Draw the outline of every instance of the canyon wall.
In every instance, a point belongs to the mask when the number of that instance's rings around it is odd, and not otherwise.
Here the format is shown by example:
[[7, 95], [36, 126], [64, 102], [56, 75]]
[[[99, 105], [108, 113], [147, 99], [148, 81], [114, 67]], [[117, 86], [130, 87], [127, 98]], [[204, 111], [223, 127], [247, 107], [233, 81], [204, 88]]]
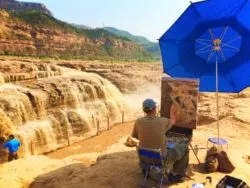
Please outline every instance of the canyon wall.
[[7, 12], [1, 9], [0, 10], [0, 55], [25, 56], [31, 56], [48, 57], [68, 59], [99, 59], [103, 60], [107, 59], [134, 60], [146, 59], [151, 57], [149, 53], [144, 50], [143, 47], [127, 39], [119, 37], [102, 29], [79, 29], [48, 15], [35, 11], [31, 12], [13, 13]]

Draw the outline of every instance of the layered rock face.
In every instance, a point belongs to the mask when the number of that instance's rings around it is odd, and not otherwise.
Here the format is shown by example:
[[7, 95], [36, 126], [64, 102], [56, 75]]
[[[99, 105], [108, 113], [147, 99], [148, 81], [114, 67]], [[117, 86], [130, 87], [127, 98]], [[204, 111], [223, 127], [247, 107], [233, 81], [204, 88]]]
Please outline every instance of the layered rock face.
[[[11, 67], [9, 72], [2, 73], [2, 79], [5, 83], [0, 86], [0, 134], [6, 136], [13, 132], [21, 141], [22, 145], [20, 151], [21, 156], [33, 154], [39, 154], [51, 151], [57, 148], [65, 146], [78, 140], [83, 139], [96, 134], [98, 130], [106, 130], [116, 123], [121, 123], [123, 111], [128, 118], [130, 110], [119, 90], [109, 81], [95, 74], [80, 72], [54, 66], [41, 64], [21, 63], [16, 63], [2, 62], [0, 67], [1, 71]], [[30, 77], [19, 77], [18, 75], [26, 73], [28, 75], [27, 70], [30, 70]], [[15, 73], [11, 73], [11, 70], [15, 70]], [[47, 72], [45, 77], [43, 72]], [[34, 80], [33, 75], [36, 75]]]
[[93, 30], [85, 29], [77, 29], [70, 25], [47, 15], [45, 15], [39, 12], [27, 12], [15, 14], [10, 14], [7, 12], [0, 9], [0, 55], [36, 56], [49, 56], [51, 57], [72, 59], [76, 58], [87, 59], [137, 59], [148, 57], [150, 56], [142, 47], [131, 41], [120, 38], [100, 29]]
[[[160, 87], [162, 71], [162, 64], [157, 62], [145, 63], [132, 62], [128, 63], [123, 62], [117, 63], [105, 63], [100, 61], [98, 62], [92, 62], [88, 61], [84, 62], [70, 61], [66, 61], [64, 62], [62, 61], [57, 64], [61, 66], [77, 69], [85, 72], [89, 72], [98, 74], [114, 83], [124, 94], [130, 94], [139, 92], [147, 92], [152, 86]], [[157, 91], [160, 93], [160, 90]]]

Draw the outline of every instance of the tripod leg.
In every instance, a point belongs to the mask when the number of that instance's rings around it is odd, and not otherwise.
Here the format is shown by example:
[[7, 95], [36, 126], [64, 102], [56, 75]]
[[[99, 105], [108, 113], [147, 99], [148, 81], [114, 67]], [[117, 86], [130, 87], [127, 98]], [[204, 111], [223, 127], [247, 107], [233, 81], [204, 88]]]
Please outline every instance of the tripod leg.
[[192, 147], [191, 142], [189, 145], [191, 148], [196, 158], [199, 163], [200, 165], [201, 163], [199, 159], [194, 150], [193, 145]]

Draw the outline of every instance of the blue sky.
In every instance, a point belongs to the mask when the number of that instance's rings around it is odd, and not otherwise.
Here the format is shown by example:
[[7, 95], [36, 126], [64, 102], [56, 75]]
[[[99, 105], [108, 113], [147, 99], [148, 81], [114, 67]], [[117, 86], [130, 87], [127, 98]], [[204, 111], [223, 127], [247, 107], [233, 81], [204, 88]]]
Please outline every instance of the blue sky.
[[[55, 17], [61, 20], [71, 23], [81, 24], [92, 27], [97, 27], [110, 26], [125, 30], [130, 32], [133, 34], [147, 37], [150, 41], [156, 41], [173, 23], [181, 14], [187, 7], [190, 3], [190, 0], [70, 0], [21, 0], [26, 1], [39, 2], [45, 4], [53, 13]], [[193, 0], [194, 2], [198, 0]]]

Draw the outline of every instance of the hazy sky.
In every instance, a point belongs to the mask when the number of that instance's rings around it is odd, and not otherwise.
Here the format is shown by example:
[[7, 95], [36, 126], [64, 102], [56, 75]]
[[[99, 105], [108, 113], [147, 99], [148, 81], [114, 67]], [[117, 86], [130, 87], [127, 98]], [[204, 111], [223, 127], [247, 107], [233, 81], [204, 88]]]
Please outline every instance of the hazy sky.
[[[61, 20], [72, 23], [81, 24], [92, 27], [97, 27], [110, 26], [125, 30], [131, 32], [132, 34], [144, 36], [153, 41], [156, 41], [173, 23], [188, 6], [190, 4], [190, 0], [21, 0], [26, 1], [39, 2], [45, 4], [53, 13], [55, 17]], [[193, 0], [194, 2], [199, 0]]]

